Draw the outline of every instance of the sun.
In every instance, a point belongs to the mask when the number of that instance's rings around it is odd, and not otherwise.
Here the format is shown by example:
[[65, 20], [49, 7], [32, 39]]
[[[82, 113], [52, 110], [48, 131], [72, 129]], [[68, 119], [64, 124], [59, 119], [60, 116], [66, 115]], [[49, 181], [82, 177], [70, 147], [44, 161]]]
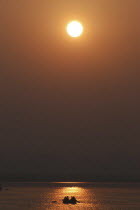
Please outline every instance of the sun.
[[83, 32], [83, 25], [78, 21], [71, 21], [71, 22], [67, 24], [67, 29], [66, 27], [67, 32], [69, 35], [70, 36], [75, 38], [81, 36]]

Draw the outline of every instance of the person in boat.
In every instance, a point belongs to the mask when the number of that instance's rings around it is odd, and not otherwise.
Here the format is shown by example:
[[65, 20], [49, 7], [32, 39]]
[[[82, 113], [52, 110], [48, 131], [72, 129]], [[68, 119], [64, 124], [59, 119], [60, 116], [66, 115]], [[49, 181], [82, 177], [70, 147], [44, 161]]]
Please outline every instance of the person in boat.
[[63, 203], [65, 204], [69, 204], [70, 202], [69, 197], [67, 195], [65, 198], [64, 196]]
[[70, 203], [75, 204], [77, 203], [77, 201], [75, 197], [73, 195], [70, 200]]

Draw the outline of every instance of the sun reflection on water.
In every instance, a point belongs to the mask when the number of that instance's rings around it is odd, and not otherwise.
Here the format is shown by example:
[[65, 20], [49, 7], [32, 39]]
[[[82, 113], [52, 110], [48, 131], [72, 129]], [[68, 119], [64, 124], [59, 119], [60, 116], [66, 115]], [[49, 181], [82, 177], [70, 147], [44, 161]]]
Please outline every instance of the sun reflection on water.
[[62, 187], [62, 192], [65, 193], [65, 194], [70, 196], [71, 194], [73, 196], [75, 194], [84, 194], [84, 189], [79, 187], [64, 187], [63, 189]]
[[[95, 210], [98, 205], [97, 202], [95, 195], [91, 190], [90, 188], [87, 188], [81, 185], [80, 187], [78, 184], [67, 183], [64, 184], [57, 184], [53, 187], [45, 188], [44, 193], [42, 193], [40, 202], [40, 206], [41, 207], [37, 208], [37, 204], [35, 210], [37, 209], [41, 210], [52, 209], [52, 210], [57, 209], [65, 210], [74, 208], [76, 210], [76, 209], [81, 210], [94, 207]], [[75, 205], [71, 205], [73, 204], [66, 205], [62, 203], [64, 202], [62, 201], [65, 196], [67, 196], [70, 198], [73, 196], [80, 202]], [[79, 186], [76, 186], [77, 185]]]

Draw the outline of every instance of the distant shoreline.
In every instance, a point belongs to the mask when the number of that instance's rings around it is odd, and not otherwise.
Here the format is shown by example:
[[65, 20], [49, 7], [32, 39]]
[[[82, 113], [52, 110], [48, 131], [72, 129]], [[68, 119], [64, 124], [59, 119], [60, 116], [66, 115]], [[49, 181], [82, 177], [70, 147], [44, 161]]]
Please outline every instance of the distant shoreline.
[[0, 183], [6, 182], [11, 183], [34, 183], [38, 184], [36, 183], [41, 184], [41, 183], [52, 184], [93, 184], [104, 183], [109, 184], [113, 183], [111, 184], [116, 183], [131, 183], [129, 184], [134, 183], [140, 183], [140, 182], [139, 180], [133, 181], [125, 181], [127, 180], [123, 181], [91, 181], [93, 182], [89, 181], [81, 182], [75, 182], [77, 181], [73, 182], [74, 181], [68, 182], [57, 182], [53, 181], [55, 182], [51, 181], [29, 181], [31, 180], [27, 181], [21, 180], [22, 181], [16, 180], [18, 181], [13, 180], [15, 181], [4, 180], [1, 180]]

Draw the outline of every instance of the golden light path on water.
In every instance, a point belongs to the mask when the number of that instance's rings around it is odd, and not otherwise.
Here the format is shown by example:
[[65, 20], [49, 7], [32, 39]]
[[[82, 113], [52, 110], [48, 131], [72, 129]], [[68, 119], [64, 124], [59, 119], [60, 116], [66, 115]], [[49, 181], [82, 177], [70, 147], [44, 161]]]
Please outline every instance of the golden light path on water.
[[84, 189], [80, 187], [64, 187], [63, 189], [62, 187], [62, 192], [67, 195], [69, 196], [73, 196], [77, 195], [81, 194], [80, 195], [85, 193]]
[[[48, 209], [53, 209], [51, 210], [58, 209], [64, 210], [75, 209], [82, 210], [88, 208], [92, 208], [94, 207], [96, 209], [98, 205], [97, 202], [95, 195], [93, 192], [91, 197], [91, 190], [86, 188], [80, 184], [79, 185], [81, 186], [75, 186], [75, 183], [63, 183], [59, 183], [61, 186], [54, 188], [50, 188], [48, 192], [45, 192], [43, 196], [42, 195], [41, 208], [38, 210], [43, 210], [45, 206], [47, 210]], [[62, 201], [65, 196], [69, 196], [70, 199], [73, 196], [80, 202], [75, 205], [69, 204], [63, 204], [63, 202]], [[48, 203], [48, 199], [49, 197], [49, 201]], [[49, 202], [49, 207], [48, 205]], [[64, 184], [64, 186], [62, 185]]]

